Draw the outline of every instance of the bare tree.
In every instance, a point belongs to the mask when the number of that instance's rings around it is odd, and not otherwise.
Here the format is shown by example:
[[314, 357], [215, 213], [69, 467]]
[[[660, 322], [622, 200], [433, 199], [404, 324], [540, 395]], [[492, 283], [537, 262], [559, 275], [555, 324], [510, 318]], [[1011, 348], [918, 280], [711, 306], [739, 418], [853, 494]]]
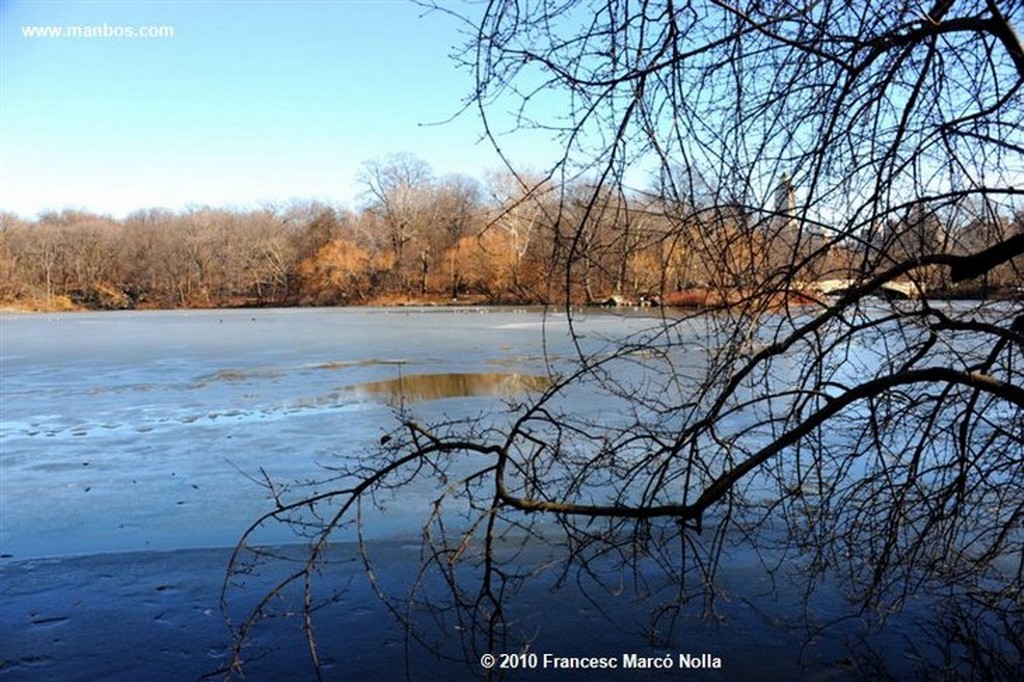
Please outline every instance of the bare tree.
[[[1024, 10], [1011, 0], [943, 0], [930, 9], [911, 2], [872, 3], [684, 0], [615, 2], [493, 0], [471, 22], [475, 39], [464, 57], [476, 73], [475, 102], [494, 141], [510, 123], [551, 132], [566, 149], [546, 175], [590, 192], [564, 200], [551, 228], [565, 274], [564, 313], [575, 330], [572, 303], [594, 275], [594, 228], [613, 195], [628, 198], [639, 168], [657, 178], [663, 244], [683, 243], [714, 293], [711, 310], [665, 315], [594, 354], [581, 338], [575, 363], [559, 366], [551, 388], [520, 406], [510, 425], [476, 420], [427, 426], [403, 418], [371, 458], [345, 469], [344, 483], [285, 500], [252, 527], [282, 521], [311, 534], [310, 555], [271, 592], [304, 585], [309, 653], [317, 670], [315, 574], [332, 537], [376, 498], [416, 480], [437, 480], [437, 511], [424, 521], [421, 587], [435, 575], [448, 590], [412, 589], [404, 600], [458, 620], [467, 653], [515, 649], [510, 596], [530, 570], [520, 549], [534, 542], [554, 549], [563, 571], [601, 582], [608, 566], [648, 586], [660, 579], [675, 586], [658, 623], [699, 597], [711, 608], [716, 573], [733, 542], [757, 548], [769, 574], [781, 555], [799, 563], [812, 593], [817, 576], [835, 575], [851, 602], [865, 613], [886, 612], [924, 589], [993, 606], [983, 628], [996, 627], [1019, 667], [1024, 577], [1024, 395], [1020, 355], [1024, 342], [1024, 312], [1018, 302], [948, 304], [934, 299], [935, 270], [952, 284], [980, 277], [1024, 252], [1024, 235], [956, 253], [941, 238], [871, 239], [882, 226], [949, 223], [966, 205], [983, 201], [1000, 217], [1018, 211], [1024, 144], [1024, 51], [1014, 29]], [[813, 280], [825, 259], [841, 251], [850, 283], [840, 297], [818, 295]], [[239, 629], [240, 643], [268, 609], [269, 598], [257, 603]], [[796, 190], [780, 212], [776, 183], [787, 172]], [[910, 292], [911, 301], [892, 301], [874, 296], [883, 287]], [[600, 419], [578, 406], [597, 401], [607, 406]], [[239, 546], [235, 567], [250, 555], [250, 532]], [[566, 107], [553, 113], [548, 101], [559, 94]], [[398, 616], [410, 613], [386, 598]], [[767, 256], [782, 247], [790, 257]]]
[[432, 170], [424, 161], [408, 154], [394, 154], [382, 160], [372, 160], [365, 164], [362, 180], [367, 187], [368, 211], [378, 216], [385, 231], [393, 257], [394, 269], [404, 290], [409, 291], [412, 280], [409, 252], [416, 250], [422, 265], [425, 251], [422, 244], [415, 243], [424, 238], [432, 220], [431, 203], [428, 199], [434, 182]]
[[439, 292], [448, 290], [453, 299], [458, 298], [461, 275], [458, 254], [460, 240], [474, 230], [482, 212], [479, 205], [479, 187], [475, 180], [466, 176], [455, 175], [442, 178], [433, 190], [431, 199], [433, 220], [427, 235], [422, 272], [421, 292], [425, 293], [428, 288], [428, 273], [437, 273], [437, 284], [430, 288]]

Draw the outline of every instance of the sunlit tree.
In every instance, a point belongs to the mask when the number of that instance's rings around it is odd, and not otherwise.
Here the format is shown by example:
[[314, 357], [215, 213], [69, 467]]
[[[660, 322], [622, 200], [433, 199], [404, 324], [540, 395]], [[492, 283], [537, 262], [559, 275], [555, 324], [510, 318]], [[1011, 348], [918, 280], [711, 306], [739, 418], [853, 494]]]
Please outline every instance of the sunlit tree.
[[409, 154], [395, 154], [380, 160], [367, 161], [361, 177], [367, 188], [367, 200], [366, 209], [376, 217], [390, 249], [396, 275], [401, 287], [407, 292], [411, 291], [417, 272], [422, 275], [426, 245], [424, 241], [433, 223], [433, 207], [429, 199], [434, 183], [433, 173], [428, 164], [420, 159]]
[[373, 282], [374, 266], [371, 254], [350, 241], [335, 239], [320, 248], [315, 255], [303, 261], [299, 268], [299, 274], [303, 281], [303, 289], [308, 302], [322, 305], [364, 301], [368, 295]]

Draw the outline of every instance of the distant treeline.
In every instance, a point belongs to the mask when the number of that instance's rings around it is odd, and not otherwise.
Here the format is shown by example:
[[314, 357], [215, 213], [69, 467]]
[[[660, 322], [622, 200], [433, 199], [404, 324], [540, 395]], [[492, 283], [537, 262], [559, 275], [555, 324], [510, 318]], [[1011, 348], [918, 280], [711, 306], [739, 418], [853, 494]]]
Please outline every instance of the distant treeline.
[[[711, 291], [750, 289], [783, 273], [793, 281], [852, 276], [883, 264], [888, 256], [945, 249], [965, 251], [990, 244], [1019, 229], [1019, 220], [970, 221], [954, 232], [933, 216], [913, 216], [847, 244], [822, 233], [796, 229], [795, 219], [760, 216], [739, 206], [687, 206], [653, 197], [630, 197], [586, 185], [559, 187], [505, 175], [491, 177], [485, 185], [464, 176], [435, 177], [427, 166], [413, 157], [398, 156], [366, 165], [367, 200], [356, 211], [310, 202], [253, 210], [229, 210], [204, 207], [175, 212], [159, 209], [140, 210], [120, 220], [79, 211], [50, 212], [28, 222], [9, 214], [0, 214], [0, 303], [36, 309], [86, 308], [99, 309], [291, 305], [333, 305], [464, 300], [500, 303], [599, 302], [609, 298], [697, 303]], [[1017, 265], [1011, 261], [967, 291], [1010, 289], [1020, 282]], [[943, 290], [940, 271], [931, 290]]]

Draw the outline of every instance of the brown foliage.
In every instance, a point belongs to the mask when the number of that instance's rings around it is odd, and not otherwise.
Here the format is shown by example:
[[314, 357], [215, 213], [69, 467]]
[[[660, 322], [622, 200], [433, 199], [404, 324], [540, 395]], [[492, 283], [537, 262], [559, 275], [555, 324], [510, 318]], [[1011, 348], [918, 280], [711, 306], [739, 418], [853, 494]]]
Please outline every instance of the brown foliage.
[[302, 302], [315, 305], [341, 304], [366, 301], [369, 295], [378, 272], [389, 265], [379, 257], [375, 258], [366, 250], [347, 240], [335, 239], [320, 248], [314, 256], [303, 261], [299, 266], [299, 273]]

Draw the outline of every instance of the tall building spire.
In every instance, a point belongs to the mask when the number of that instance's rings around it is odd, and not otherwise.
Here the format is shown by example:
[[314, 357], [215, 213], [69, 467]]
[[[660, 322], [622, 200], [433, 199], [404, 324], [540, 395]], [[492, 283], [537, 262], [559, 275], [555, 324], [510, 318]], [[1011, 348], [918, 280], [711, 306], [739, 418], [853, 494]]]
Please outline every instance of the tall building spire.
[[776, 215], [774, 221], [776, 227], [775, 234], [781, 238], [790, 246], [795, 245], [797, 239], [795, 213], [795, 191], [791, 178], [785, 173], [781, 173], [775, 192], [775, 211]]
[[787, 223], [791, 223], [793, 219], [795, 211], [795, 193], [791, 178], [786, 173], [782, 173], [779, 180], [776, 190], [776, 204], [775, 208], [780, 217], [786, 220]]

